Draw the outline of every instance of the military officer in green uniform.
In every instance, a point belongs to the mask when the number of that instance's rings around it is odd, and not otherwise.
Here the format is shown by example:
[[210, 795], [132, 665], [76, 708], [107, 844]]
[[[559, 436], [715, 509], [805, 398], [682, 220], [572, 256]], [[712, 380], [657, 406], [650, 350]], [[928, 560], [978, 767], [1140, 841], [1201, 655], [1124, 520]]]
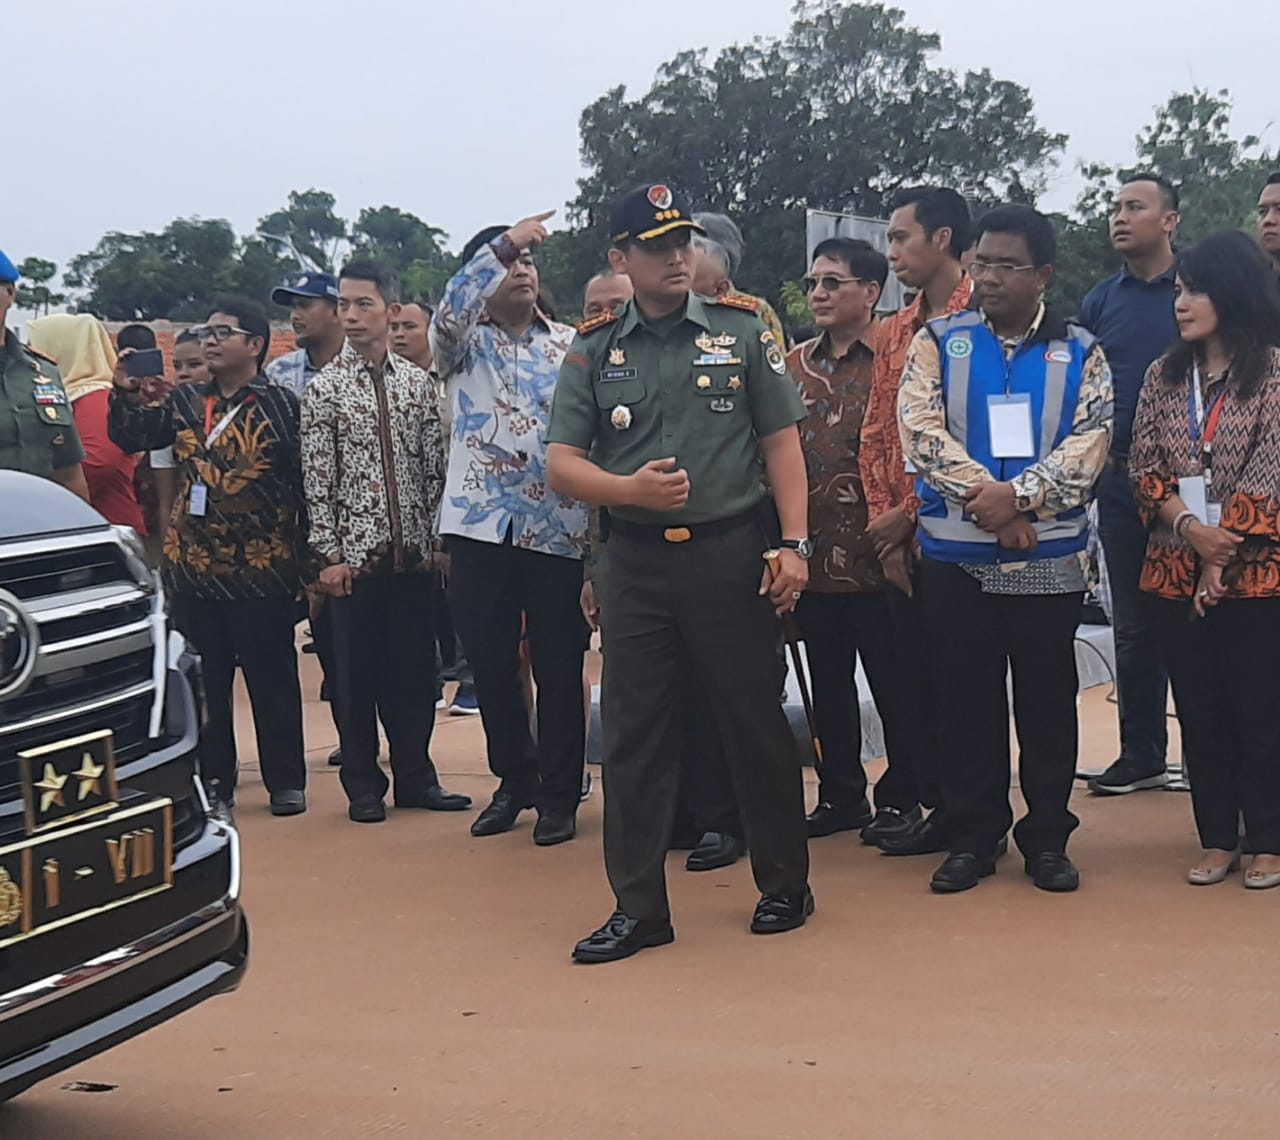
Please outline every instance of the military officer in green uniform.
[[0, 328], [3, 332], [3, 345], [0, 349], [0, 468], [17, 470], [55, 480], [88, 501], [89, 494], [82, 468], [84, 453], [73, 419], [71, 406], [54, 362], [22, 345], [5, 323], [16, 294], [17, 271], [7, 256], [0, 251]]
[[[636, 296], [622, 308], [585, 321], [560, 371], [549, 426], [548, 476], [553, 489], [603, 509], [606, 538], [598, 585], [605, 653], [602, 701], [605, 782], [605, 859], [617, 906], [609, 920], [573, 950], [578, 962], [612, 961], [673, 940], [663, 864], [676, 806], [681, 762], [682, 689], [695, 677], [730, 764], [760, 898], [750, 928], [760, 934], [794, 930], [812, 913], [801, 776], [792, 735], [778, 699], [783, 677], [776, 650], [777, 614], [791, 611], [807, 583], [807, 480], [797, 427], [806, 414], [777, 343], [747, 299], [718, 302], [692, 293], [692, 234], [701, 232], [678, 193], [661, 184], [642, 187], [619, 201], [611, 216], [611, 267], [630, 276]], [[772, 546], [781, 548], [774, 578], [761, 555]]]

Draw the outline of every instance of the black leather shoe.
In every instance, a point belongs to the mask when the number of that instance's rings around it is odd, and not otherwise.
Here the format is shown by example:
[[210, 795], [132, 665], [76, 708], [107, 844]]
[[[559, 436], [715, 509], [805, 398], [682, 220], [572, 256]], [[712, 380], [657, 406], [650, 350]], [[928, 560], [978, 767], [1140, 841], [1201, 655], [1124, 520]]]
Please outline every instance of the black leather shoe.
[[708, 871], [729, 866], [737, 862], [745, 851], [745, 843], [733, 834], [714, 832], [707, 832], [701, 838], [698, 844], [686, 859], [686, 870], [693, 872]]
[[1036, 887], [1044, 891], [1063, 893], [1078, 890], [1080, 880], [1079, 873], [1068, 856], [1064, 853], [1046, 852], [1026, 859], [1024, 863], [1025, 873], [1032, 878]]
[[270, 798], [270, 811], [273, 816], [289, 816], [305, 813], [307, 807], [305, 793], [301, 790], [292, 789], [271, 793]]
[[802, 894], [793, 896], [772, 895], [766, 894], [762, 896], [754, 911], [750, 926], [751, 932], [755, 934], [770, 934], [786, 932], [804, 925], [808, 917], [814, 913], [815, 905], [812, 891], [806, 887]]
[[329, 755], [327, 759], [328, 765], [337, 767], [342, 765], [343, 760], [341, 747], [334, 749]]
[[444, 812], [454, 812], [466, 810], [472, 806], [472, 797], [446, 791], [438, 783], [428, 787], [420, 797], [404, 800], [396, 797], [395, 804], [396, 808], [410, 808]]
[[878, 846], [884, 838], [904, 836], [917, 824], [922, 821], [921, 807], [917, 806], [906, 812], [890, 807], [879, 808], [871, 822], [860, 831], [861, 842], [865, 845]]
[[948, 850], [948, 841], [941, 815], [936, 811], [929, 816], [913, 826], [907, 831], [899, 835], [885, 835], [878, 844], [882, 854], [890, 856], [910, 856], [940, 853]]
[[553, 846], [573, 839], [576, 833], [576, 820], [573, 812], [545, 811], [540, 814], [534, 828], [533, 839], [537, 846]]
[[872, 822], [873, 814], [869, 803], [865, 797], [849, 807], [838, 807], [826, 802], [820, 802], [807, 817], [808, 838], [825, 837], [839, 832], [864, 828]]
[[360, 796], [353, 800], [349, 806], [348, 814], [351, 821], [361, 823], [373, 823], [386, 821], [386, 811], [385, 806], [381, 798], [373, 796]]
[[482, 837], [500, 834], [508, 831], [513, 827], [520, 812], [532, 807], [532, 803], [525, 801], [518, 801], [508, 793], [500, 790], [493, 797], [490, 804], [483, 810], [473, 823], [470, 830], [473, 837]]
[[645, 948], [667, 945], [674, 941], [674, 931], [669, 920], [641, 920], [633, 918], [620, 911], [615, 911], [605, 925], [575, 945], [572, 957], [575, 962], [590, 964], [616, 961], [631, 956]]
[[930, 883], [930, 889], [936, 893], [957, 893], [971, 889], [977, 885], [981, 879], [995, 873], [996, 855], [981, 856], [971, 853], [954, 853], [935, 871]]

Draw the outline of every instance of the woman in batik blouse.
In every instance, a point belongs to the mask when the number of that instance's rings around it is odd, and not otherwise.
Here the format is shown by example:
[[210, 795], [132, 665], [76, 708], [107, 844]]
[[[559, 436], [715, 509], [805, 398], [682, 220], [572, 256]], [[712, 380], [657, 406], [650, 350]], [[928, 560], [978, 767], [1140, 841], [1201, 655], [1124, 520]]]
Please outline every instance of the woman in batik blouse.
[[1244, 885], [1259, 890], [1280, 885], [1280, 678], [1275, 656], [1280, 640], [1280, 348], [1280, 295], [1262, 254], [1242, 232], [1222, 232], [1206, 238], [1180, 255], [1175, 296], [1179, 340], [1148, 372], [1138, 406], [1129, 472], [1151, 532], [1141, 584], [1163, 616], [1167, 660], [1191, 779], [1193, 807], [1203, 855], [1187, 876], [1194, 886], [1222, 882], [1240, 863], [1242, 849], [1254, 855]]

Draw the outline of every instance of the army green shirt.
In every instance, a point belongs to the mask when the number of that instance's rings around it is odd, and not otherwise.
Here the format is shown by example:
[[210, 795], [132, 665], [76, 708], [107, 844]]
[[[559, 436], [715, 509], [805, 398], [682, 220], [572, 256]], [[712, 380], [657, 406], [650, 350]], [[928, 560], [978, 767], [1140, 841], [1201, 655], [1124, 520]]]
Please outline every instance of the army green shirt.
[[718, 302], [690, 293], [683, 311], [656, 321], [645, 320], [632, 300], [617, 314], [603, 314], [579, 326], [579, 334], [562, 364], [554, 396], [547, 441], [586, 450], [594, 463], [612, 474], [629, 475], [651, 460], [673, 456], [690, 477], [690, 497], [680, 511], [658, 512], [632, 507], [609, 507], [611, 515], [640, 524], [694, 525], [744, 514], [767, 495], [759, 440], [805, 419], [806, 413], [779, 346], [748, 301]]
[[56, 368], [51, 362], [23, 346], [11, 331], [5, 330], [0, 355], [0, 468], [17, 470], [49, 478], [55, 470], [74, 466], [84, 460], [84, 452], [74, 421], [71, 404]]

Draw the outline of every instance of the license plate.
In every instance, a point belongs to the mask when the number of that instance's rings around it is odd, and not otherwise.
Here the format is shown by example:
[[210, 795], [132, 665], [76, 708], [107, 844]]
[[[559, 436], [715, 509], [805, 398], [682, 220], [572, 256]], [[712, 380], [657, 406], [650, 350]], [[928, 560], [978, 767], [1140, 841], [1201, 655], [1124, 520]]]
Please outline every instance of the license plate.
[[0, 948], [153, 895], [172, 886], [172, 800], [157, 798], [88, 821], [74, 824], [0, 848]]

